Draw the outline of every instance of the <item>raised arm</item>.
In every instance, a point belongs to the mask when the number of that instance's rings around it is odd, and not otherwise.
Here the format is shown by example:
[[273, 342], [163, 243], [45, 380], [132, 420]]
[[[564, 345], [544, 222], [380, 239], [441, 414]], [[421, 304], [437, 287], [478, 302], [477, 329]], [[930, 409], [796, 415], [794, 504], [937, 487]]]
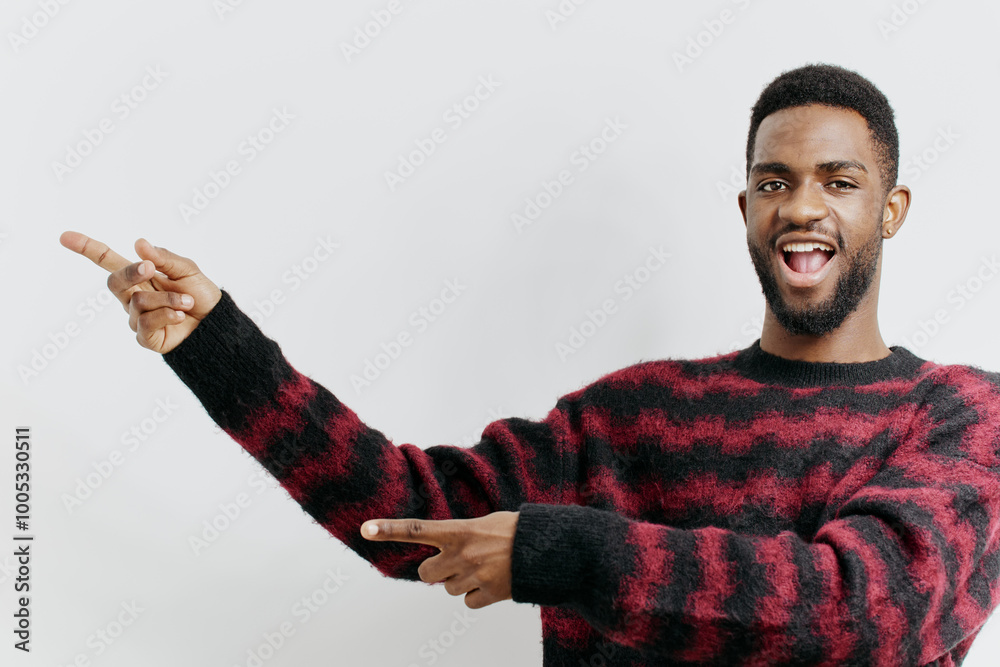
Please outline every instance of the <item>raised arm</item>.
[[[142, 346], [157, 351], [202, 403], [213, 420], [262, 464], [314, 520], [388, 576], [417, 580], [419, 563], [436, 552], [428, 545], [368, 541], [360, 535], [360, 525], [371, 518], [461, 519], [478, 517], [501, 510], [515, 511], [522, 502], [560, 502], [567, 494], [562, 475], [564, 451], [570, 438], [571, 398], [563, 397], [542, 422], [511, 418], [494, 421], [484, 429], [480, 442], [469, 449], [445, 444], [422, 449], [412, 444], [395, 445], [379, 431], [365, 424], [330, 392], [290, 365], [275, 341], [267, 338], [226, 292], [204, 277], [193, 261], [139, 239], [135, 248], [145, 260], [131, 263], [101, 243], [76, 232], [65, 232], [60, 242], [111, 272], [109, 287], [130, 314], [130, 325]], [[194, 294], [195, 306], [181, 306], [181, 293]], [[147, 275], [139, 275], [138, 267], [145, 266]]]
[[492, 422], [483, 431], [481, 441], [469, 449], [443, 444], [422, 449], [412, 444], [395, 445], [379, 431], [363, 423], [353, 411], [322, 386], [290, 366], [277, 343], [265, 336], [224, 290], [220, 302], [183, 343], [162, 358], [201, 401], [211, 418], [268, 470], [312, 518], [388, 576], [417, 580], [419, 562], [437, 552], [429, 546], [366, 541], [358, 530], [364, 521], [374, 518], [450, 519], [479, 517], [500, 510], [514, 511], [523, 502], [558, 502], [562, 498], [560, 444], [568, 435], [568, 401], [562, 400], [541, 423], [513, 417]]

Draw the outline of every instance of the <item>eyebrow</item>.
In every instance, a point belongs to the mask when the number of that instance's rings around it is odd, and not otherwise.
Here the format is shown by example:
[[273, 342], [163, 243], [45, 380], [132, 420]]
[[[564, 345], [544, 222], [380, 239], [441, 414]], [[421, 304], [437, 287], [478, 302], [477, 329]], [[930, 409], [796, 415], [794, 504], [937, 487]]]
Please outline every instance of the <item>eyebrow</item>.
[[[862, 163], [852, 160], [839, 160], [816, 164], [816, 169], [826, 173], [834, 173], [840, 171], [860, 171], [867, 174], [868, 170]], [[792, 169], [787, 164], [779, 162], [767, 162], [753, 165], [751, 169], [751, 175], [766, 173], [786, 175], [791, 173]]]

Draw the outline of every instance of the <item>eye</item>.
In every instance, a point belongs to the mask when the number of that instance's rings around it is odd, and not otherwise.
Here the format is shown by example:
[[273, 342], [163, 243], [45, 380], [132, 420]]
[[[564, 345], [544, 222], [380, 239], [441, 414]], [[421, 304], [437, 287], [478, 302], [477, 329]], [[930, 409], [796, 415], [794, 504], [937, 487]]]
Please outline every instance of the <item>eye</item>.
[[759, 191], [768, 192], [774, 192], [778, 190], [769, 188], [769, 186], [780, 186], [784, 187], [783, 183], [779, 181], [769, 181], [761, 184], [758, 188]]
[[[834, 189], [852, 189], [857, 187], [853, 184], [843, 180], [838, 180], [833, 182], [833, 185], [838, 186]], [[844, 187], [838, 187], [842, 185]]]

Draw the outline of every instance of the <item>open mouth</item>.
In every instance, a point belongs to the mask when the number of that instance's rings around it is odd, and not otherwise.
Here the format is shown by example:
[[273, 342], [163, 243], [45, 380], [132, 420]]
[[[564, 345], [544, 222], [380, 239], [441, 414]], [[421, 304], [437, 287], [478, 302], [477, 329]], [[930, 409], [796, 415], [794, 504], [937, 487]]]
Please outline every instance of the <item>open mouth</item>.
[[802, 287], [810, 287], [820, 282], [829, 272], [836, 254], [833, 248], [827, 244], [816, 242], [790, 243], [777, 250], [781, 258], [782, 272], [787, 282], [793, 286]]

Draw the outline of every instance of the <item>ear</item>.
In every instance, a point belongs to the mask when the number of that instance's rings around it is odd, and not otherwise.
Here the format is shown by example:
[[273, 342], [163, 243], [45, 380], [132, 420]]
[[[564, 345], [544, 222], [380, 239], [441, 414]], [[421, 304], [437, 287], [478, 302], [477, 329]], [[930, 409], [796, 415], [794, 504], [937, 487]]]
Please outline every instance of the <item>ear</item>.
[[745, 226], [747, 225], [747, 218], [746, 211], [747, 207], [746, 190], [744, 190], [739, 193], [738, 198], [738, 202], [744, 222]]
[[908, 187], [899, 184], [888, 193], [883, 211], [882, 228], [882, 238], [891, 238], [897, 234], [905, 219], [911, 200], [912, 194]]

